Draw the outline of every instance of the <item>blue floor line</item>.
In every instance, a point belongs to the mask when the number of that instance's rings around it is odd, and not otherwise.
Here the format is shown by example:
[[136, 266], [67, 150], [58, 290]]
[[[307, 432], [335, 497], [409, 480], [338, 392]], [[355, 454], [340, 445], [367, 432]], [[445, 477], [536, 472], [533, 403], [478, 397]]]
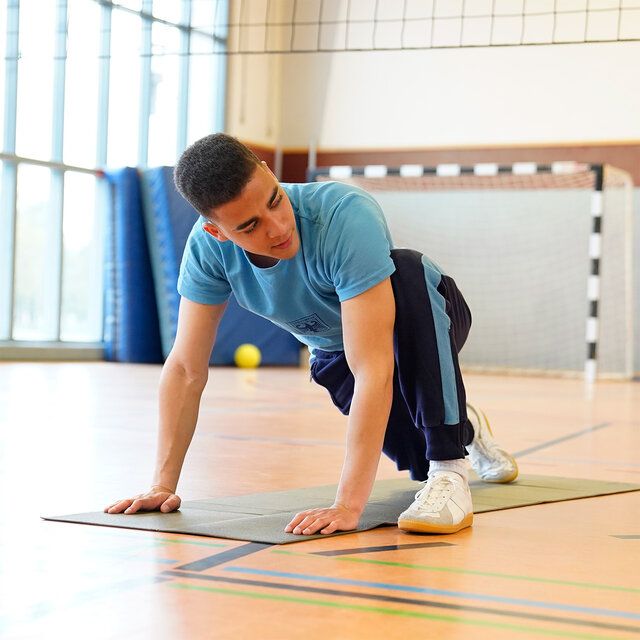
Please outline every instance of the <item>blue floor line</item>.
[[507, 597], [467, 592], [462, 592], [388, 583], [374, 582], [307, 574], [282, 572], [240, 567], [225, 567], [225, 571], [276, 577], [280, 577], [319, 582], [326, 582], [345, 585], [378, 588], [409, 592], [495, 602], [505, 604], [582, 613], [590, 615], [598, 615], [636, 620], [640, 620], [640, 613], [589, 607]]

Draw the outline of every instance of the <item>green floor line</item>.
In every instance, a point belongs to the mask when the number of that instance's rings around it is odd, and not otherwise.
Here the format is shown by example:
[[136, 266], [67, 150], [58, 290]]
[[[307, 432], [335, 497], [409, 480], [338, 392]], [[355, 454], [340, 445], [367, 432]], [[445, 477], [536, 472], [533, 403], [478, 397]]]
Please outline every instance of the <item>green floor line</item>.
[[249, 591], [242, 591], [176, 582], [167, 582], [165, 586], [181, 589], [201, 591], [238, 596], [255, 599], [269, 600], [335, 608], [398, 616], [415, 618], [473, 626], [494, 628], [538, 635], [574, 638], [582, 640], [619, 640], [614, 636], [605, 636], [572, 632], [559, 629], [536, 629], [529, 626], [500, 623], [476, 619], [471, 619], [452, 616], [425, 613], [406, 610], [351, 604], [333, 601], [285, 596]]
[[534, 582], [591, 589], [619, 591], [634, 593], [640, 593], [640, 589], [636, 588], [602, 584], [555, 579], [490, 572], [435, 566], [413, 564], [351, 557], [319, 556], [310, 553], [294, 552], [282, 550], [274, 550], [270, 553], [330, 559], [338, 561], [380, 565], [439, 572], [456, 573], [519, 581]]

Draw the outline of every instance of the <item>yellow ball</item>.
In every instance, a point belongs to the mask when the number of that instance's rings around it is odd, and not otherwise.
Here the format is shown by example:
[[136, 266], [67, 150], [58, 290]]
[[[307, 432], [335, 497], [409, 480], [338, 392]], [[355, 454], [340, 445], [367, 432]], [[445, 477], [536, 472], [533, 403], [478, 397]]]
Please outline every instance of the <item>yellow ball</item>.
[[254, 368], [258, 367], [261, 361], [261, 353], [258, 347], [252, 344], [246, 343], [240, 345], [236, 350], [234, 356], [234, 360], [237, 366], [243, 368]]

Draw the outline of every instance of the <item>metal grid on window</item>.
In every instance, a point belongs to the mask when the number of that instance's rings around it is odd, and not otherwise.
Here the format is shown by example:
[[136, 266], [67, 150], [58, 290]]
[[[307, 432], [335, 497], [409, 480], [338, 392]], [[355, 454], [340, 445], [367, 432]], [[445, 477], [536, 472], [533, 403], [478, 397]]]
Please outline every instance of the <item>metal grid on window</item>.
[[[106, 166], [172, 164], [185, 147], [203, 134], [223, 129], [224, 55], [227, 35], [220, 25], [226, 22], [227, 0], [120, 0], [60, 0], [44, 3], [39, 0], [9, 0], [0, 4], [0, 46], [5, 58], [0, 70], [1, 117], [0, 206], [0, 344], [7, 345], [43, 343], [50, 346], [95, 345], [102, 341], [102, 232], [106, 187], [100, 176]], [[211, 82], [202, 82], [203, 73], [216, 83], [215, 100], [211, 99]], [[198, 50], [209, 56], [191, 56], [194, 39]], [[200, 83], [192, 82], [195, 68], [200, 76]], [[193, 106], [203, 103], [211, 106], [207, 111]]]

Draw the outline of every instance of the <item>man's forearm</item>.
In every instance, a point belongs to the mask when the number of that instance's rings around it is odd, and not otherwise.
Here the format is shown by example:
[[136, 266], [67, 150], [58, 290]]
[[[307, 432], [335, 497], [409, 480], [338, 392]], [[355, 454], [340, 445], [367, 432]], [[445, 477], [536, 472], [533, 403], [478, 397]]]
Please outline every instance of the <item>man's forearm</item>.
[[153, 483], [175, 492], [184, 460], [194, 433], [197, 420], [201, 395], [206, 383], [206, 377], [190, 377], [184, 369], [168, 361], [162, 372], [159, 388], [159, 428], [156, 467]]
[[335, 502], [356, 511], [362, 511], [370, 495], [378, 465], [391, 406], [394, 379], [390, 376], [382, 378], [367, 378], [357, 381], [351, 405], [348, 425], [346, 454]]

